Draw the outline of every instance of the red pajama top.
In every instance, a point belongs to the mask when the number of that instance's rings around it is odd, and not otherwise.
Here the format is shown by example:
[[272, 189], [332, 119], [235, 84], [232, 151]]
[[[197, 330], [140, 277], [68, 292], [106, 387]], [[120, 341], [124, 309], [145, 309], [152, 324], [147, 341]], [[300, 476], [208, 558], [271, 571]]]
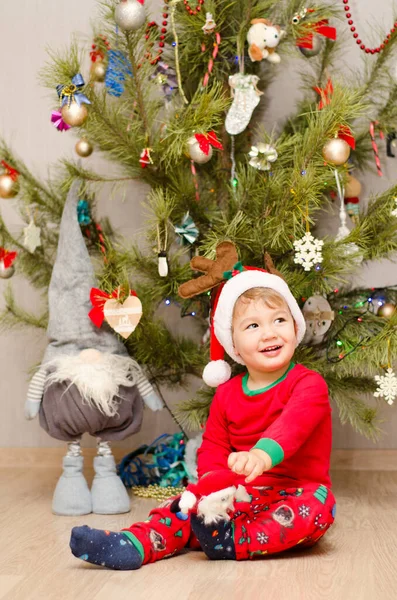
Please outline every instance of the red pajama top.
[[326, 382], [319, 374], [301, 365], [292, 363], [286, 373], [277, 381], [263, 389], [250, 391], [247, 386], [248, 374], [237, 376], [218, 387], [211, 405], [209, 417], [207, 421], [202, 444], [198, 452], [198, 473], [199, 477], [210, 471], [218, 469], [227, 469], [227, 460], [230, 453], [238, 451], [248, 451], [253, 448], [260, 448], [269, 454], [272, 460], [272, 468], [253, 481], [250, 485], [280, 485], [310, 482], [331, 486], [329, 471], [332, 440], [331, 410]]

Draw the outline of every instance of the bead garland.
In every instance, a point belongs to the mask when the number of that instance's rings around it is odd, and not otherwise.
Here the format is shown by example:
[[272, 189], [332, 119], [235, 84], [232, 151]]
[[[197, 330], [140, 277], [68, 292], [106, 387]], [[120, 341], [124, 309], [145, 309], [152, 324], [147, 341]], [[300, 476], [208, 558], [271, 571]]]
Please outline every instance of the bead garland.
[[[160, 61], [164, 46], [165, 46], [165, 42], [164, 42], [167, 31], [168, 19], [168, 0], [164, 0], [164, 11], [162, 15], [163, 18], [162, 25], [160, 32], [157, 54], [154, 57], [149, 50], [145, 54], [145, 58], [149, 60], [152, 65], [156, 64]], [[147, 24], [145, 35], [145, 39], [149, 41], [150, 35], [150, 30], [154, 27], [159, 27], [155, 21], [152, 21]], [[148, 42], [151, 48], [154, 44], [153, 42]], [[138, 65], [139, 69], [142, 65], [142, 63]]]
[[186, 11], [191, 15], [197, 15], [201, 10], [202, 5], [203, 5], [205, 0], [198, 0], [198, 3], [195, 9], [192, 9], [188, 2], [188, 0], [183, 0]]
[[353, 37], [356, 41], [356, 44], [360, 46], [360, 49], [364, 51], [368, 54], [373, 54], [382, 52], [387, 44], [388, 44], [392, 34], [394, 34], [397, 28], [397, 20], [394, 24], [390, 31], [379, 46], [375, 48], [370, 48], [365, 45], [360, 38], [353, 21], [350, 7], [348, 5], [348, 0], [342, 0], [344, 5], [345, 15], [348, 20], [348, 23], [350, 27], [350, 31], [353, 33]]

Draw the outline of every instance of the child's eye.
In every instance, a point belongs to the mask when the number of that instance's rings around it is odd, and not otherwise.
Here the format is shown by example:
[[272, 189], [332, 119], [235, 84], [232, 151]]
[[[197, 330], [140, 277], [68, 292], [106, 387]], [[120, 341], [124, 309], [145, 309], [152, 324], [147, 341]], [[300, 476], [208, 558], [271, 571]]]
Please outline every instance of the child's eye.
[[247, 329], [256, 328], [258, 327], [258, 324], [256, 323], [250, 323], [252, 324], [248, 325]]
[[286, 320], [285, 318], [281, 317], [280, 317], [276, 319], [276, 322], [285, 322]]

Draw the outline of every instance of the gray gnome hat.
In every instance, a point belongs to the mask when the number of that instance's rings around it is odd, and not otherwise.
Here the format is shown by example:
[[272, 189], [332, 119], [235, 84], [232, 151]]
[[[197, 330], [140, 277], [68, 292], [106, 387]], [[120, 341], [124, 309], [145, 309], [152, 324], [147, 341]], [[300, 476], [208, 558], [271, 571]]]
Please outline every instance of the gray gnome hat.
[[60, 225], [60, 232], [56, 259], [53, 269], [48, 293], [49, 301], [49, 322], [47, 332], [49, 343], [44, 356], [43, 364], [63, 354], [72, 355], [78, 354], [82, 349], [93, 348], [102, 351], [126, 356], [127, 352], [124, 346], [108, 328], [106, 323], [100, 329], [92, 323], [88, 315], [92, 307], [90, 300], [90, 294], [91, 288], [96, 286], [93, 266], [81, 232], [77, 214], [77, 206], [81, 181], [78, 179], [73, 182], [66, 200]]

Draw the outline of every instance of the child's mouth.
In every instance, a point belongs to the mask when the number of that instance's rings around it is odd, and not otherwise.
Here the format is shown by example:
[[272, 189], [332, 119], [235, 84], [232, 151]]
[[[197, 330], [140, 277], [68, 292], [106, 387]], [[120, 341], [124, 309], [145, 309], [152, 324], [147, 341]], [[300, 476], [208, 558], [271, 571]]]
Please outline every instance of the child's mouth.
[[263, 353], [267, 355], [268, 356], [275, 356], [281, 351], [282, 347], [283, 346], [277, 345], [273, 345], [261, 350], [261, 353]]

